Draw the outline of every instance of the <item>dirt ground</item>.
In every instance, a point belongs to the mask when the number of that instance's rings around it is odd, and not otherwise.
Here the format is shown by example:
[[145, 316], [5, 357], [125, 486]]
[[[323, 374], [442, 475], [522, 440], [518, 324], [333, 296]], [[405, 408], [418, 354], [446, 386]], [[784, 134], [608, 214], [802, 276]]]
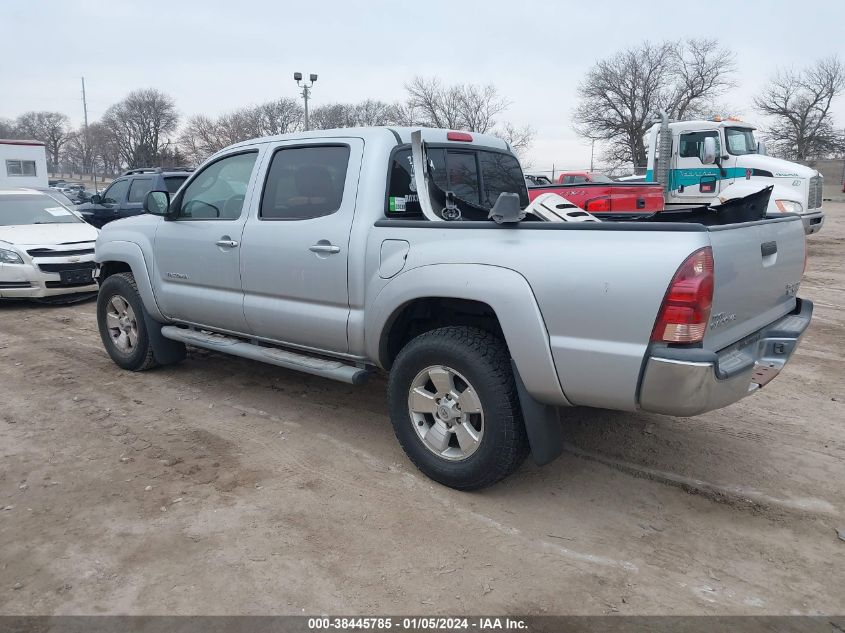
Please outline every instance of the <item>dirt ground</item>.
[[559, 460], [541, 469], [528, 462], [507, 481], [480, 493], [461, 493], [439, 486], [419, 474], [400, 451], [387, 417], [384, 380], [354, 387], [194, 349], [180, 366], [136, 374], [120, 371], [104, 353], [97, 334], [93, 301], [63, 308], [11, 302], [0, 306], [0, 609], [1, 614], [421, 614], [832, 614], [845, 612], [845, 546], [835, 529], [845, 529], [845, 315], [845, 204], [826, 203], [827, 225], [810, 240], [810, 259], [800, 293], [816, 302], [815, 320], [795, 358], [782, 375], [760, 393], [726, 409], [691, 419], [580, 409], [564, 411], [567, 450]]

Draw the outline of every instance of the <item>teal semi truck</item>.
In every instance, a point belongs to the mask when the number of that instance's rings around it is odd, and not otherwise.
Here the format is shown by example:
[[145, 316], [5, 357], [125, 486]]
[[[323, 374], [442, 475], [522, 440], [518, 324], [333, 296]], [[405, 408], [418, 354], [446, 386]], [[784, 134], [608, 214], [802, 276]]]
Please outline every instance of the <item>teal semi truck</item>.
[[[794, 213], [801, 216], [807, 234], [819, 232], [825, 220], [822, 205], [823, 177], [817, 170], [800, 164], [768, 156], [764, 144], [756, 141], [753, 126], [732, 117], [715, 117], [711, 120], [671, 121], [665, 116], [650, 128], [645, 138], [648, 157], [646, 179], [664, 183], [665, 206], [716, 203], [748, 195], [768, 186], [774, 186], [768, 209], [769, 214]], [[660, 159], [668, 155], [668, 162]]]

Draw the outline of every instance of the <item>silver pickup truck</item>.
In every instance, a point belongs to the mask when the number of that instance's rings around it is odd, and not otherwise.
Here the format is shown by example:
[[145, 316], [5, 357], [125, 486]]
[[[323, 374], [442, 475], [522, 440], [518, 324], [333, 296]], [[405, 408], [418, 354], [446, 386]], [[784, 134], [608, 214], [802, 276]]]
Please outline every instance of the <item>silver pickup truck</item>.
[[411, 460], [429, 477], [457, 489], [489, 486], [515, 470], [530, 450], [537, 463], [548, 463], [561, 452], [560, 412], [573, 405], [690, 416], [725, 406], [761, 388], [783, 368], [811, 320], [812, 303], [796, 297], [806, 260], [802, 219], [789, 215], [745, 221], [713, 209], [592, 222], [555, 222], [513, 212], [529, 205], [521, 167], [505, 142], [490, 136], [438, 130], [363, 128], [302, 133], [247, 141], [222, 150], [197, 169], [175, 195], [151, 191], [144, 204], [147, 214], [107, 224], [95, 245], [100, 289], [97, 313], [102, 342], [116, 364], [133, 372], [183, 360], [186, 344], [356, 384], [377, 370], [389, 371], [389, 409], [396, 436]]

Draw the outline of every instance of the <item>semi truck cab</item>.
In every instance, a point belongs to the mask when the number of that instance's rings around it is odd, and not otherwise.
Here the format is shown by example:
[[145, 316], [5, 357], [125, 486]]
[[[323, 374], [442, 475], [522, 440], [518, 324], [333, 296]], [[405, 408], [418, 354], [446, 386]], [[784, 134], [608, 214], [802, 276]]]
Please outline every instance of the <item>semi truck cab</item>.
[[[663, 183], [666, 206], [717, 203], [747, 195], [767, 186], [775, 185], [768, 208], [769, 214], [794, 213], [801, 215], [807, 235], [818, 232], [825, 221], [822, 206], [823, 176], [813, 168], [766, 155], [765, 146], [757, 142], [754, 135], [754, 126], [734, 118], [722, 119], [717, 117], [712, 120], [700, 120], [657, 123], [651, 127], [646, 137], [648, 160], [646, 179]], [[670, 157], [667, 165], [661, 165], [661, 149]], [[715, 148], [715, 156], [708, 156], [707, 145]]]

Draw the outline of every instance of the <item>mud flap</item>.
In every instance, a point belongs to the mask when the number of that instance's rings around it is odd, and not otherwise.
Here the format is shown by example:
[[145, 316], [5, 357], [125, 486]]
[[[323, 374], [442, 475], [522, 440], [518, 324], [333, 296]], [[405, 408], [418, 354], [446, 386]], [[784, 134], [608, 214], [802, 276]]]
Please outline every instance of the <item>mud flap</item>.
[[183, 343], [165, 338], [161, 333], [162, 324], [154, 319], [149, 314], [146, 309], [143, 309], [143, 316], [146, 329], [153, 351], [154, 356], [159, 365], [168, 365], [177, 363], [185, 359], [186, 355], [186, 347]]
[[544, 465], [556, 459], [562, 453], [562, 433], [557, 407], [543, 404], [535, 400], [527, 391], [522, 380], [515, 363], [511, 361], [512, 369], [517, 389], [524, 422], [533, 460], [537, 465]]

